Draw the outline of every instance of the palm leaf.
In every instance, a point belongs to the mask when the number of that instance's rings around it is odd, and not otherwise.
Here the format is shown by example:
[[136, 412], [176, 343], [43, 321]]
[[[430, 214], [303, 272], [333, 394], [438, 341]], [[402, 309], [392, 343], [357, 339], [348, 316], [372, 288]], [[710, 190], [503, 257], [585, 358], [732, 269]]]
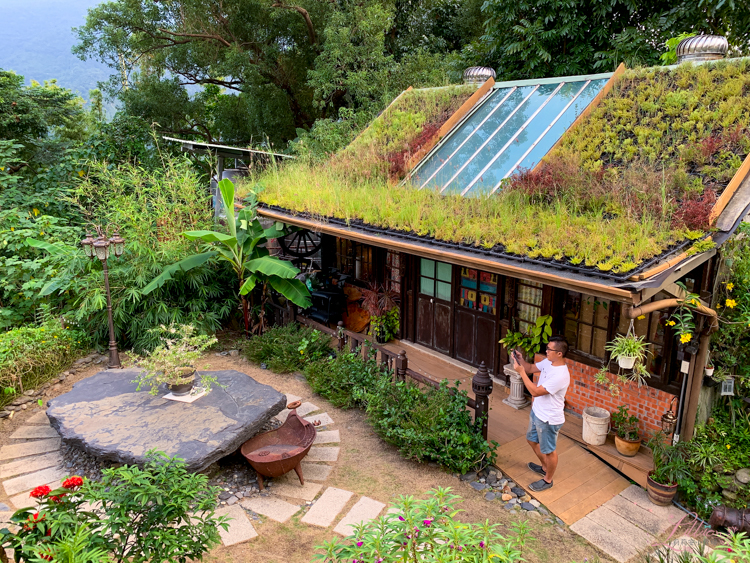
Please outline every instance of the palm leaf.
[[75, 248], [60, 242], [54, 244], [27, 237], [26, 242], [27, 245], [45, 250], [52, 255], [69, 254], [75, 252]]
[[289, 262], [281, 260], [275, 257], [267, 256], [257, 258], [251, 259], [244, 264], [249, 271], [256, 271], [269, 276], [277, 276], [281, 278], [294, 278], [301, 271]]
[[273, 276], [267, 280], [270, 286], [285, 297], [290, 301], [300, 307], [307, 308], [311, 306], [310, 294], [304, 283], [299, 280], [293, 279], [285, 279]]
[[226, 234], [213, 231], [200, 230], [198, 231], [187, 231], [182, 234], [191, 240], [201, 239], [205, 242], [219, 242], [233, 248], [237, 243], [236, 236]]
[[230, 232], [233, 237], [236, 237], [236, 227], [234, 205], [234, 196], [235, 192], [234, 185], [229, 179], [223, 179], [218, 183], [218, 187], [222, 196], [223, 203], [226, 211], [228, 227]]
[[208, 252], [191, 256], [165, 268], [162, 273], [155, 278], [145, 287], [140, 292], [145, 295], [162, 286], [169, 280], [173, 279], [173, 274], [182, 271], [187, 271], [199, 266], [207, 262], [219, 254], [215, 251]]

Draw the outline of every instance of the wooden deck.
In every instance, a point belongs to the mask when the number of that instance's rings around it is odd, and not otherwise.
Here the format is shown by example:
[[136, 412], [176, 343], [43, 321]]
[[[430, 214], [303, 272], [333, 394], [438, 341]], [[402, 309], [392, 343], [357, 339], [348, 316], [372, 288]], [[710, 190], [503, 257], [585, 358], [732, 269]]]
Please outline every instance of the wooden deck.
[[[526, 464], [530, 461], [537, 461], [525, 438], [530, 407], [518, 411], [501, 402], [507, 395], [507, 389], [497, 383], [490, 398], [490, 409], [488, 439], [499, 443], [497, 465], [500, 470], [570, 526], [628, 487], [630, 483], [609, 465], [597, 457], [610, 458], [621, 467], [633, 467], [614, 450], [614, 444], [602, 446], [594, 455], [566, 435], [560, 436], [558, 443], [559, 464], [552, 489], [539, 493], [532, 492], [527, 488], [530, 483], [539, 479], [538, 475], [528, 470]], [[471, 377], [477, 372], [475, 368], [436, 353], [428, 349], [407, 342], [393, 341], [386, 346], [395, 352], [406, 350], [410, 368], [435, 380], [448, 379], [462, 381], [462, 387], [473, 397], [471, 390]], [[581, 420], [567, 415], [562, 434], [581, 437]], [[651, 456], [642, 452], [635, 458], [631, 458], [630, 464], [643, 464]]]

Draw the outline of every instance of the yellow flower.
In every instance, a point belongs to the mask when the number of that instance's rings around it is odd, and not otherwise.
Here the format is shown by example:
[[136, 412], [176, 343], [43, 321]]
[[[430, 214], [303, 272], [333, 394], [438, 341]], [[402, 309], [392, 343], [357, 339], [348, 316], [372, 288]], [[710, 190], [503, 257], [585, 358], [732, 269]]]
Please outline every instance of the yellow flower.
[[693, 298], [693, 299], [690, 300], [689, 303], [697, 306], [698, 304], [699, 306], [699, 302], [698, 300]]
[[684, 334], [683, 333], [680, 337], [681, 343], [685, 343], [689, 342], [692, 338], [692, 334], [688, 333]]
[[14, 231], [15, 230], [14, 227], [11, 227], [11, 231]]
[[734, 287], [734, 285], [731, 281], [730, 283], [727, 283], [726, 286], [727, 291], [732, 291]]
[[54, 338], [58, 338], [57, 334], [56, 336], [55, 334]]
[[43, 236], [44, 235], [44, 231], [40, 231], [40, 236]]
[[731, 299], [726, 299], [725, 305], [730, 308], [734, 308], [737, 304], [737, 303], [735, 300]]
[[637, 320], [641, 320], [645, 319], [645, 315], [641, 315], [637, 317]]
[[675, 326], [675, 321], [671, 321], [671, 320], [667, 322], [667, 325], [670, 326]]
[[33, 212], [35, 216], [38, 216], [40, 212], [37, 208], [33, 208]]
[[85, 173], [83, 170], [79, 170], [78, 173], [79, 177], [83, 177]]
[[730, 446], [732, 445], [728, 444], [726, 446], [727, 449], [729, 449], [732, 447]]
[[4, 171], [5, 169], [5, 167], [0, 167], [0, 171]]

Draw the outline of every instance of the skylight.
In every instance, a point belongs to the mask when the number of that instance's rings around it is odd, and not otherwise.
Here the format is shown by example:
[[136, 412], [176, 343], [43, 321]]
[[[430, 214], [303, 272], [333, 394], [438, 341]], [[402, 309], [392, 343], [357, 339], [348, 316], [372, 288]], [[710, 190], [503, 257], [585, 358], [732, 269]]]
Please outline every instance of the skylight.
[[416, 187], [437, 189], [444, 194], [477, 195], [497, 192], [503, 180], [519, 170], [533, 168], [552, 147], [607, 83], [611, 73], [597, 75], [500, 83], [494, 85], [491, 93], [440, 143], [422, 161], [412, 174], [411, 181]]

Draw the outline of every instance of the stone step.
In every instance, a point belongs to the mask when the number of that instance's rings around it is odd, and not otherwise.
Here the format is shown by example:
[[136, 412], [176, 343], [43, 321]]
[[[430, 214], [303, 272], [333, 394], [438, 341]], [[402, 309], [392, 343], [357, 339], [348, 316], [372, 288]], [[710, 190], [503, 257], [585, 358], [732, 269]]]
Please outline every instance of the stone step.
[[59, 450], [61, 442], [60, 438], [52, 438], [11, 445], [7, 445], [0, 448], [0, 461], [16, 459], [33, 455], [41, 454]]
[[[301, 404], [296, 410], [298, 416], [303, 417], [313, 412], [321, 410], [319, 407], [309, 402], [306, 402]], [[288, 409], [284, 409], [274, 417], [283, 423], [285, 422], [288, 416], [291, 411]]]
[[235, 505], [227, 507], [223, 507], [216, 510], [215, 514], [218, 516], [227, 516], [231, 518], [227, 531], [220, 527], [219, 532], [222, 542], [226, 546], [230, 546], [245, 542], [255, 538], [258, 534], [242, 508], [238, 505]]
[[354, 493], [333, 487], [329, 487], [323, 493], [306, 514], [301, 518], [301, 522], [311, 525], [322, 527], [328, 527], [349, 501]]
[[49, 425], [50, 421], [45, 412], [39, 412], [30, 417], [26, 422], [26, 424], [35, 425]]
[[317, 495], [319, 493], [323, 486], [319, 484], [307, 481], [304, 486], [300, 485], [299, 481], [295, 482], [288, 482], [274, 483], [272, 487], [268, 489], [273, 494], [294, 499], [300, 499], [308, 501], [312, 501]]
[[354, 526], [363, 522], [368, 522], [378, 517], [386, 504], [367, 497], [362, 497], [357, 502], [342, 519], [333, 530], [343, 536], [348, 536], [354, 533]]
[[[314, 463], [308, 463], [304, 461], [301, 464], [303, 474], [305, 481], [325, 481], [329, 476], [333, 468], [333, 466]], [[295, 483], [299, 484], [299, 479], [294, 471], [291, 471], [276, 479], [276, 482], [281, 483]]]
[[334, 430], [332, 431], [322, 431], [318, 432], [315, 440], [314, 444], [340, 443], [340, 435], [339, 430]]
[[0, 479], [8, 478], [39, 470], [57, 466], [63, 464], [63, 459], [58, 451], [12, 462], [0, 466]]
[[334, 423], [333, 419], [326, 413], [311, 415], [303, 417], [304, 419], [314, 423], [314, 422], [319, 421], [321, 427], [330, 425]]
[[304, 458], [308, 461], [315, 461], [334, 462], [338, 460], [340, 449], [339, 447], [316, 447], [314, 446], [310, 448], [308, 455]]
[[12, 439], [29, 439], [52, 438], [58, 438], [59, 436], [58, 432], [50, 426], [32, 425], [34, 426], [25, 426], [20, 428], [9, 437]]
[[265, 497], [260, 496], [242, 499], [239, 503], [242, 507], [267, 517], [278, 522], [286, 522], [295, 514], [300, 510], [300, 506], [292, 504], [272, 496]]
[[[25, 492], [10, 498], [10, 503], [17, 509], [35, 507], [37, 503], [35, 498], [30, 497], [29, 494], [31, 490]], [[56, 481], [52, 483], [41, 483], [46, 484], [53, 490], [62, 487], [62, 481]]]
[[49, 468], [10, 479], [3, 482], [3, 486], [5, 491], [8, 496], [14, 495], [23, 491], [31, 490], [37, 487], [63, 478], [66, 474], [62, 469], [55, 467]]

